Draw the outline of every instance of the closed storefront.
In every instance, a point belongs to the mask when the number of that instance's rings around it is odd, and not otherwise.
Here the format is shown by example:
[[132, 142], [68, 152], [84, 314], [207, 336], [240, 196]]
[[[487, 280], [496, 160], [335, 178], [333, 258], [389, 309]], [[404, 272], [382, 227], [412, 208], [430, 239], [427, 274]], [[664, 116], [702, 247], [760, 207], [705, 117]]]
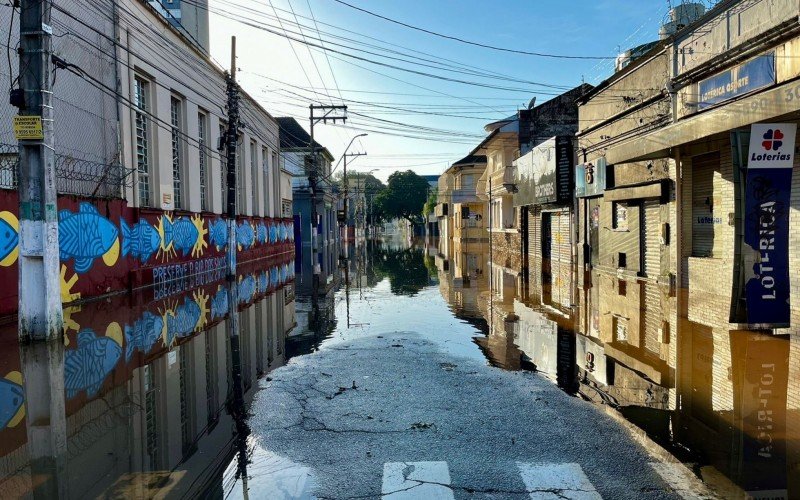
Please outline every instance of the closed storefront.
[[566, 210], [549, 213], [550, 226], [550, 235], [549, 239], [551, 299], [553, 304], [568, 308], [572, 305], [572, 266], [570, 213]]
[[692, 256], [699, 257], [711, 257], [713, 253], [715, 216], [714, 211], [713, 181], [715, 171], [719, 170], [720, 161], [718, 152], [692, 157]]

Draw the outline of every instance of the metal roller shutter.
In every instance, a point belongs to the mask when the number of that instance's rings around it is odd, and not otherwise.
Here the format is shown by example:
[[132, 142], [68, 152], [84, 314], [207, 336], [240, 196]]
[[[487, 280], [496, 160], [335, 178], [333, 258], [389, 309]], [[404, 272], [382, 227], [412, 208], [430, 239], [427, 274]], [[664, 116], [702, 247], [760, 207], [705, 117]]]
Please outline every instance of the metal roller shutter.
[[558, 304], [565, 308], [570, 308], [572, 301], [572, 263], [570, 229], [570, 214], [567, 210], [551, 213], [551, 236], [550, 241], [552, 300], [554, 304]]
[[714, 229], [713, 220], [713, 179], [715, 170], [719, 170], [719, 152], [694, 157], [692, 161], [693, 165], [692, 170], [692, 255], [699, 257], [711, 257], [713, 252]]

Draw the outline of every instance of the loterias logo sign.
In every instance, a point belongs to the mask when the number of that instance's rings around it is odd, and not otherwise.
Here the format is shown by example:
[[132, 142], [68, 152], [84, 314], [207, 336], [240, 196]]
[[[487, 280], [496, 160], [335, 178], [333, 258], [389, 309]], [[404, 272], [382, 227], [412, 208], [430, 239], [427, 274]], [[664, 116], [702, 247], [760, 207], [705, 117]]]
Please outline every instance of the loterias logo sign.
[[795, 124], [758, 124], [752, 125], [751, 134], [750, 155], [747, 169], [760, 168], [791, 168], [793, 164], [796, 127]]
[[796, 123], [752, 124], [746, 180], [745, 219], [745, 258], [747, 318], [748, 323], [771, 327], [788, 326], [790, 317], [789, 289], [789, 218], [792, 170], [795, 152]]

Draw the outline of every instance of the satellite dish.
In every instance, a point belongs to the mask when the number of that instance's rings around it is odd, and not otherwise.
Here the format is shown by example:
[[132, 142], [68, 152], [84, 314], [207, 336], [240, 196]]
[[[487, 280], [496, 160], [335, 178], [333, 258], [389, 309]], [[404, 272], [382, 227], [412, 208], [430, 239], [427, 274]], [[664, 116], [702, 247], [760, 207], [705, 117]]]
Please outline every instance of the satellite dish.
[[530, 101], [528, 105], [528, 110], [532, 109], [535, 105], [536, 99], [535, 95]]

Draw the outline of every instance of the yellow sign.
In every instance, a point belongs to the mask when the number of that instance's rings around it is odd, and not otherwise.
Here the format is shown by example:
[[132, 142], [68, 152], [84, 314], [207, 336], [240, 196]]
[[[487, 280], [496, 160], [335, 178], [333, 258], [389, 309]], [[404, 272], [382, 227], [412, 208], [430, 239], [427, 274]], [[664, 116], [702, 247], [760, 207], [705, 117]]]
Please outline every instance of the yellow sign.
[[18, 115], [13, 117], [13, 129], [16, 140], [39, 140], [44, 139], [42, 124], [42, 120], [40, 116], [22, 116]]

